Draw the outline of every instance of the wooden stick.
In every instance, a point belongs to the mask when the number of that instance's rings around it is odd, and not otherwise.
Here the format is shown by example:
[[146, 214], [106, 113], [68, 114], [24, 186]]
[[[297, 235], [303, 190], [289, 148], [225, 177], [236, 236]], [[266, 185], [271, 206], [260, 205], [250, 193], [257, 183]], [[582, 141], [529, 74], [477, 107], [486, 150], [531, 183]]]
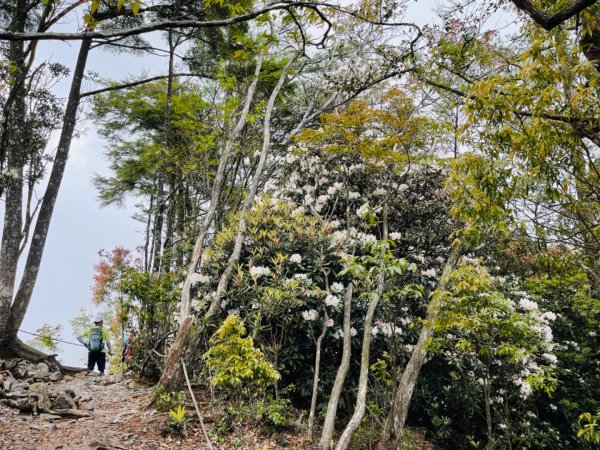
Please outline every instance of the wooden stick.
[[213, 448], [205, 427], [202, 416], [200, 412], [199, 407], [194, 395], [188, 376], [184, 360], [182, 357], [180, 360], [185, 378], [191, 398], [193, 402], [205, 439], [207, 443], [207, 447], [209, 450], [213, 450]]

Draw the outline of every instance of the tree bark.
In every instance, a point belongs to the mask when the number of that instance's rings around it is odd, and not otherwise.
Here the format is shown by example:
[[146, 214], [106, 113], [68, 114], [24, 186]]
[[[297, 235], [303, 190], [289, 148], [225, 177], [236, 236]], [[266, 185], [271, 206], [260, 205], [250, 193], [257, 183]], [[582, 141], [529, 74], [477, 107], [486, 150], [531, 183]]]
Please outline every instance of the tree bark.
[[[22, 208], [22, 198], [16, 198], [20, 191], [22, 195], [22, 164], [18, 172], [21, 177], [13, 177], [14, 183], [8, 188], [2, 247], [0, 258], [0, 345], [7, 351], [34, 359], [43, 359], [45, 354], [29, 348], [17, 339], [17, 333], [26, 313], [34, 288], [42, 258], [50, 223], [63, 175], [75, 126], [80, 97], [81, 85], [91, 43], [90, 38], [82, 41], [71, 85], [63, 122], [63, 126], [50, 176], [40, 209], [18, 290], [14, 293], [16, 282], [15, 275], [19, 257], [12, 251], [19, 246]], [[16, 105], [21, 102], [17, 98]], [[19, 228], [19, 235], [15, 234]]]
[[[350, 443], [353, 433], [357, 430], [361, 423], [366, 409], [366, 398], [368, 387], [368, 379], [370, 364], [370, 346], [372, 339], [372, 324], [375, 312], [384, 291], [385, 285], [385, 255], [382, 251], [380, 267], [381, 272], [378, 276], [376, 294], [371, 300], [364, 321], [364, 329], [361, 356], [361, 360], [358, 389], [356, 403], [354, 412], [339, 440], [334, 450], [346, 450]], [[383, 206], [383, 231], [382, 236], [384, 240], [388, 238], [388, 214], [387, 201]]]
[[64, 117], [62, 129], [52, 169], [32, 238], [31, 243], [22, 278], [11, 309], [11, 335], [15, 338], [27, 310], [33, 291], [39, 270], [53, 212], [69, 153], [72, 139], [75, 128], [80, 98], [81, 86], [91, 43], [91, 39], [86, 39], [81, 42], [79, 54], [74, 72]]
[[213, 183], [209, 208], [205, 216], [195, 243], [188, 267], [187, 275], [182, 288], [180, 316], [182, 320], [189, 315], [191, 308], [191, 300], [190, 296], [191, 284], [191, 278], [200, 263], [206, 235], [213, 220], [220, 200], [226, 168], [235, 142], [239, 137], [246, 122], [249, 110], [258, 81], [262, 64], [265, 55], [262, 53], [258, 55], [256, 67], [253, 79], [247, 93], [244, 105], [237, 124], [231, 135], [226, 141], [223, 152], [220, 157], [219, 164]]
[[281, 72], [278, 82], [272, 92], [269, 99], [265, 110], [263, 132], [263, 143], [259, 160], [253, 176], [251, 184], [240, 216], [233, 250], [230, 256], [226, 267], [220, 278], [216, 293], [212, 301], [206, 316], [208, 318], [212, 317], [220, 309], [222, 295], [226, 290], [232, 275], [234, 266], [238, 262], [240, 257], [246, 230], [247, 220], [246, 216], [251, 210], [262, 175], [270, 147], [271, 140], [270, 123], [275, 101], [291, 66], [296, 59], [297, 55], [289, 61]]
[[[159, 386], [163, 386], [167, 392], [172, 392], [177, 390], [183, 383], [183, 373], [180, 365], [180, 361], [185, 350], [190, 340], [192, 327], [194, 322], [193, 316], [189, 315], [181, 322], [178, 334], [170, 349], [163, 373], [159, 382]], [[155, 399], [153, 398], [150, 403], [151, 405]]]
[[434, 323], [440, 312], [439, 293], [445, 291], [451, 274], [455, 269], [463, 249], [461, 244], [455, 244], [451, 251], [441, 276], [437, 287], [428, 306], [426, 319], [417, 342], [397, 387], [384, 427], [382, 438], [377, 447], [378, 450], [382, 450], [386, 448], [396, 448], [402, 433], [410, 404], [420, 371], [424, 363], [427, 353], [425, 346], [434, 333]]
[[[184, 326], [190, 319], [193, 323], [193, 318], [190, 314], [191, 310], [191, 280], [200, 262], [204, 244], [205, 237], [214, 218], [220, 199], [226, 167], [235, 142], [239, 137], [245, 125], [261, 70], [264, 54], [260, 53], [258, 57], [254, 77], [248, 89], [244, 105], [236, 126], [231, 135], [226, 141], [224, 150], [220, 157], [218, 169], [213, 183], [210, 206], [205, 216], [198, 235], [188, 267], [187, 275], [182, 288], [180, 316], [180, 324], [175, 341], [187, 345], [191, 326]], [[181, 378], [177, 376], [178, 369], [177, 362], [184, 348], [173, 345], [170, 350], [167, 362], [164, 368], [158, 385], [164, 387], [169, 391], [178, 387], [177, 382], [181, 385]]]
[[[9, 80], [12, 85], [8, 98], [4, 106], [4, 122], [2, 128], [0, 163], [0, 169], [6, 157], [6, 172], [2, 170], [2, 180], [0, 179], [0, 194], [4, 194], [5, 200], [5, 209], [0, 248], [0, 348], [7, 348], [16, 335], [12, 333], [11, 310], [16, 282], [16, 277], [22, 237], [23, 193], [23, 167], [25, 163], [24, 151], [23, 132], [22, 128], [25, 122], [25, 101], [26, 91], [24, 82], [27, 70], [25, 59], [25, 49], [23, 43], [11, 42], [9, 46], [8, 57], [15, 65], [16, 70], [10, 76]], [[25, 28], [26, 15], [25, 11], [26, 1], [20, 0], [16, 6], [13, 18], [8, 28], [22, 32]]]
[[331, 447], [338, 405], [350, 364], [351, 350], [351, 329], [350, 325], [351, 311], [351, 304], [353, 292], [353, 285], [351, 282], [346, 291], [344, 299], [343, 336], [343, 346], [342, 357], [331, 392], [328, 403], [326, 415], [318, 447], [322, 450], [327, 450]]
[[314, 436], [314, 426], [316, 411], [316, 406], [318, 394], [318, 387], [320, 379], [320, 372], [321, 350], [322, 341], [326, 333], [328, 317], [327, 312], [325, 312], [323, 320], [323, 327], [321, 332], [317, 339], [316, 344], [315, 367], [314, 371], [313, 384], [311, 403], [308, 421], [308, 429], [307, 433], [310, 440], [312, 441]]

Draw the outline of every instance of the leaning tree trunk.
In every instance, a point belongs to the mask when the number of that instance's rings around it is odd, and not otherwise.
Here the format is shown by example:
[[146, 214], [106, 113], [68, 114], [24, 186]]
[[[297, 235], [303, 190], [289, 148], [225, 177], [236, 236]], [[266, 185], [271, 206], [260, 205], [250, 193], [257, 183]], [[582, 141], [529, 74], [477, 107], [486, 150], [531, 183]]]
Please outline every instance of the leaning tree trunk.
[[10, 310], [10, 315], [4, 337], [10, 345], [9, 352], [12, 347], [14, 353], [25, 355], [34, 360], [36, 355], [40, 358], [44, 357], [43, 353], [30, 349], [18, 340], [17, 335], [18, 330], [21, 325], [30, 302], [41, 262], [51, 219], [65, 168], [76, 123], [76, 118], [80, 100], [81, 86], [91, 44], [91, 39], [87, 38], [82, 40], [80, 49], [71, 85], [63, 122], [63, 126], [50, 176], [37, 219], [28, 254], [20, 283]]
[[258, 163], [253, 176], [241, 214], [239, 219], [235, 241], [233, 250], [230, 256], [226, 267], [220, 278], [216, 292], [211, 302], [206, 318], [212, 317], [220, 308], [222, 295], [226, 290], [233, 273], [234, 266], [238, 263], [241, 253], [247, 225], [247, 215], [250, 211], [254, 203], [255, 198], [262, 175], [270, 147], [271, 139], [270, 125], [272, 112], [276, 98], [284, 82], [290, 68], [296, 58], [292, 58], [286, 65], [281, 72], [278, 82], [272, 92], [269, 99], [265, 110], [263, 132], [263, 143]]
[[434, 331], [434, 323], [440, 312], [439, 293], [445, 291], [451, 274], [457, 265], [462, 249], [461, 244], [456, 244], [452, 249], [441, 276], [437, 287], [427, 309], [427, 316], [419, 337], [397, 387], [384, 427], [382, 438], [377, 447], [378, 450], [388, 448], [396, 448], [404, 427], [410, 404], [420, 371], [424, 363], [427, 352], [425, 348], [426, 344], [433, 335]]
[[[244, 105], [236, 126], [231, 135], [226, 141], [223, 152], [220, 158], [216, 176], [213, 182], [210, 206], [205, 216], [195, 243], [193, 251], [188, 267], [187, 275], [182, 288], [180, 316], [180, 325], [174, 342], [169, 351], [169, 355], [158, 385], [167, 388], [166, 381], [171, 389], [173, 385], [169, 380], [182, 380], [181, 376], [177, 374], [181, 371], [178, 361], [189, 341], [189, 334], [192, 326], [183, 326], [189, 322], [193, 322], [193, 318], [190, 314], [191, 310], [191, 284], [192, 278], [199, 264], [204, 246], [205, 237], [214, 218], [220, 200], [226, 168], [234, 145], [245, 125], [258, 81], [264, 56], [262, 52], [258, 57], [254, 77], [248, 89]], [[154, 402], [155, 398], [150, 401]]]

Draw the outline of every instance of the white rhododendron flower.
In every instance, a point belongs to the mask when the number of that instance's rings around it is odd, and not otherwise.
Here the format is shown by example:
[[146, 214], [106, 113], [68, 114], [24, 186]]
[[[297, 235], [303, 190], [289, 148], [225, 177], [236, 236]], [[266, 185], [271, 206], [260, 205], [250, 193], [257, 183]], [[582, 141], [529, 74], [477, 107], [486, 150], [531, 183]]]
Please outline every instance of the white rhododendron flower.
[[302, 316], [305, 321], [315, 321], [318, 317], [318, 313], [316, 310], [312, 309], [310, 310], [306, 310], [301, 313]]
[[356, 212], [356, 214], [360, 217], [362, 217], [369, 212], [370, 208], [368, 203], [364, 203]]
[[526, 298], [523, 298], [519, 300], [519, 306], [525, 310], [528, 311], [538, 309], [538, 304], [535, 302]]
[[205, 284], [209, 282], [211, 278], [207, 275], [198, 273], [194, 273], [190, 276], [190, 280], [192, 285], [193, 286], [200, 283], [201, 284]]
[[325, 303], [327, 306], [334, 307], [338, 307], [340, 302], [339, 298], [333, 295], [329, 294], [325, 299]]
[[401, 238], [401, 233], [399, 232], [393, 232], [389, 234], [389, 239], [394, 240], [400, 240]]
[[302, 257], [300, 254], [296, 253], [297, 254], [292, 254], [289, 259], [291, 263], [299, 263], [302, 261]]
[[330, 288], [332, 292], [339, 293], [343, 292], [344, 290], [345, 289], [343, 284], [339, 282], [333, 282]]
[[250, 275], [256, 277], [267, 276], [271, 274], [271, 270], [267, 267], [259, 266], [253, 266], [251, 267], [250, 268]]

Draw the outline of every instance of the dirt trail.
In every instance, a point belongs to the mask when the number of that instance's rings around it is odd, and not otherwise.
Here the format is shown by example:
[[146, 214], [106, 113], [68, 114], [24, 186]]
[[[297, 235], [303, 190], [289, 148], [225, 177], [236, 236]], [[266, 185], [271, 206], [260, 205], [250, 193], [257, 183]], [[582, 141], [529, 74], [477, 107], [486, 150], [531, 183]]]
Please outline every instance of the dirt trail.
[[[0, 403], [0, 450], [119, 450], [123, 449], [140, 450], [170, 449], [199, 450], [207, 448], [203, 435], [193, 413], [193, 408], [188, 408], [188, 415], [191, 422], [185, 437], [164, 433], [169, 414], [152, 410], [144, 410], [152, 391], [129, 378], [124, 378], [118, 375], [101, 376], [84, 372], [73, 376], [66, 376], [59, 381], [47, 382], [49, 396], [54, 399], [59, 393], [70, 392], [77, 401], [82, 415], [91, 412], [92, 417], [68, 418], [47, 414], [34, 415], [31, 411], [23, 412]], [[212, 436], [214, 450], [243, 450], [306, 449], [311, 447], [306, 444], [303, 433], [281, 431], [276, 433], [240, 425], [226, 435]], [[199, 392], [199, 404], [209, 429], [215, 426], [215, 422], [220, 413], [211, 409], [208, 394]]]
[[178, 439], [161, 435], [167, 415], [152, 410], [144, 411], [143, 406], [149, 399], [150, 389], [140, 386], [134, 381], [115, 375], [103, 377], [83, 374], [67, 378], [49, 385], [49, 391], [61, 392], [70, 389], [83, 399], [91, 398], [87, 403], [92, 410], [93, 417], [76, 419], [50, 418], [45, 415], [35, 416], [30, 413], [22, 413], [15, 409], [0, 405], [0, 450], [48, 450], [63, 449], [67, 450], [134, 449], [200, 449], [205, 448], [202, 436], [197, 428], [192, 428], [185, 439]]

